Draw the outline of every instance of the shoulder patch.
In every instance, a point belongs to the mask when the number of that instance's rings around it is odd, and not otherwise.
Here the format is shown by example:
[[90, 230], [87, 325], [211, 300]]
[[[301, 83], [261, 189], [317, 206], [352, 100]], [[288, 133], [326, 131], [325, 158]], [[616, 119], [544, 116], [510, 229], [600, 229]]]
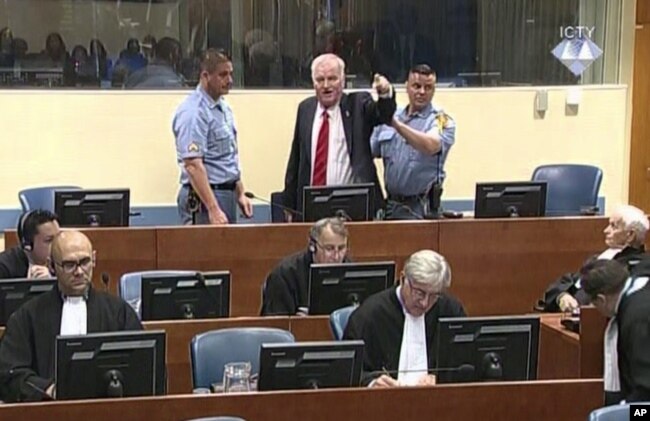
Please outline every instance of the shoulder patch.
[[449, 122], [449, 118], [444, 112], [440, 112], [435, 118], [436, 122], [439, 132], [442, 132], [448, 126]]
[[200, 149], [197, 143], [193, 142], [189, 144], [187, 149], [189, 153], [190, 152], [199, 152], [199, 148]]

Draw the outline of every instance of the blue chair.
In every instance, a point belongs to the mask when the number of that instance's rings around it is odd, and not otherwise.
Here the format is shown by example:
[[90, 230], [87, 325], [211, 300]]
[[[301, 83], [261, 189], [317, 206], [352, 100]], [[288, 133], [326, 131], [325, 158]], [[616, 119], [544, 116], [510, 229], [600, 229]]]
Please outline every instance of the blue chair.
[[295, 341], [293, 334], [285, 330], [273, 328], [230, 328], [204, 332], [193, 337], [190, 346], [193, 388], [209, 388], [214, 383], [221, 383], [223, 378], [224, 364], [232, 362], [250, 362], [252, 374], [258, 373], [259, 369], [260, 348], [263, 343], [286, 343]]
[[[589, 416], [589, 421], [627, 421], [631, 419], [630, 414], [630, 408], [629, 404], [621, 404], [604, 407], [597, 409], [591, 412]], [[646, 402], [637, 402], [640, 404], [649, 404]]]
[[354, 305], [337, 309], [331, 313], [329, 319], [330, 323], [330, 327], [334, 336], [336, 340], [342, 340], [344, 332], [348, 322], [349, 318], [352, 313], [358, 306]]
[[602, 181], [603, 174], [602, 170], [595, 166], [574, 164], [539, 165], [534, 171], [532, 177], [532, 181], [547, 181], [548, 185], [546, 205], [546, 216], [566, 216], [596, 213], [599, 189]]
[[153, 275], [191, 275], [196, 274], [196, 271], [178, 270], [154, 270], [150, 271], [143, 271], [126, 273], [121, 276], [118, 289], [120, 297], [132, 306], [139, 318], [141, 318], [141, 282], [142, 276]]
[[77, 190], [82, 188], [78, 186], [48, 186], [46, 187], [29, 188], [19, 191], [18, 196], [23, 212], [25, 212], [36, 209], [42, 209], [54, 212], [54, 190], [72, 189]]

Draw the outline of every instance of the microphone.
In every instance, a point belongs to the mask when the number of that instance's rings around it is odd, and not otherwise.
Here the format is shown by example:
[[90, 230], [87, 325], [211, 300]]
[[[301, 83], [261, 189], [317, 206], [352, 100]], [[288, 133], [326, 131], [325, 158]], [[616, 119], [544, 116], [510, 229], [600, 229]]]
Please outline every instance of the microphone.
[[102, 272], [101, 275], [101, 280], [104, 286], [104, 290], [107, 291], [109, 290], [110, 277], [109, 277], [108, 273], [104, 272]]
[[345, 221], [345, 222], [349, 222], [353, 220], [345, 210], [340, 209], [335, 212], [335, 217], [336, 217]]
[[296, 214], [302, 217], [303, 213], [294, 209], [285, 206], [281, 204], [272, 202], [264, 198], [258, 196], [253, 193], [248, 191], [244, 193], [245, 196], [250, 199], [256, 199], [262, 201], [271, 205], [272, 206], [277, 207], [285, 211], [292, 212], [290, 213]]

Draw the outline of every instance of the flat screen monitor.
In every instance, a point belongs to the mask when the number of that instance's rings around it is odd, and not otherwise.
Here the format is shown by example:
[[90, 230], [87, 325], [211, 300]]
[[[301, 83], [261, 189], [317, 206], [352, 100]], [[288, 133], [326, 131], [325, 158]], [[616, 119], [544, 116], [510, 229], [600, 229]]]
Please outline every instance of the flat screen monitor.
[[90, 226], [113, 227], [122, 227], [129, 226], [130, 194], [130, 189], [105, 189], [99, 190], [78, 189], [74, 190], [58, 190], [54, 191], [55, 211], [62, 227], [83, 227]]
[[313, 315], [320, 315], [329, 314], [336, 309], [361, 303], [369, 296], [386, 289], [393, 285], [395, 280], [395, 262], [364, 262], [362, 263], [318, 264], [312, 264], [310, 268], [308, 314]]
[[544, 181], [526, 181], [519, 182], [476, 183], [476, 188], [474, 212], [475, 218], [525, 217], [539, 217], [545, 215], [547, 190], [547, 183]]
[[360, 340], [345, 341], [308, 342], [288, 343], [272, 343], [262, 344], [260, 354], [260, 366], [258, 386], [259, 391], [332, 388], [339, 387], [359, 387], [362, 369], [364, 349], [364, 342]]
[[161, 320], [184, 319], [215, 318], [229, 317], [230, 303], [230, 271], [216, 271], [184, 275], [149, 275], [143, 276], [141, 282], [142, 304], [142, 320]]
[[21, 278], [15, 279], [6, 279], [0, 280], [0, 325], [5, 325], [13, 313], [23, 304], [33, 298], [45, 292], [51, 291], [56, 285], [56, 278], [31, 279]]
[[55, 351], [55, 379], [57, 399], [86, 399], [110, 397], [122, 397], [164, 395], [166, 391], [166, 369], [165, 365], [166, 335], [161, 329], [151, 331], [131, 331], [100, 333], [75, 336], [57, 336]]
[[366, 183], [364, 184], [343, 185], [335, 186], [308, 186], [303, 188], [303, 221], [308, 222], [313, 222], [328, 217], [340, 216], [353, 221], [365, 221], [372, 220], [374, 216], [372, 212], [374, 200], [374, 183]]
[[500, 316], [496, 317], [439, 318], [438, 335], [436, 350], [437, 372], [437, 383], [443, 383], [493, 381], [512, 381], [535, 380], [537, 373], [539, 334], [540, 321], [538, 316]]

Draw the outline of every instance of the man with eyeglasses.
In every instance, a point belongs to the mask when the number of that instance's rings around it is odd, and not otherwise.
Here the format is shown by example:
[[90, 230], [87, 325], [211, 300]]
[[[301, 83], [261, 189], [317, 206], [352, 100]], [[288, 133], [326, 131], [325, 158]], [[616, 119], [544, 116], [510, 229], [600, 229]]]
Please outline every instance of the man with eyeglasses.
[[342, 218], [326, 218], [318, 221], [312, 226], [309, 236], [308, 249], [286, 257], [271, 271], [264, 283], [261, 315], [306, 315], [308, 311], [308, 298], [309, 276], [310, 267], [312, 263], [339, 263], [348, 261], [348, 231]]
[[93, 290], [91, 281], [96, 258], [90, 240], [79, 231], [62, 231], [53, 240], [50, 263], [58, 281], [55, 288], [27, 302], [10, 317], [0, 344], [0, 375], [6, 378], [4, 396], [0, 396], [5, 401], [33, 401], [55, 396], [54, 377], [55, 339], [57, 335], [81, 335], [89, 333], [129, 330], [142, 330], [142, 325], [132, 308], [120, 298], [102, 291]]
[[442, 317], [465, 317], [466, 313], [461, 303], [446, 292], [451, 282], [451, 271], [447, 262], [443, 256], [431, 250], [421, 250], [411, 255], [406, 262], [398, 285], [369, 297], [351, 315], [344, 334], [344, 339], [361, 339], [365, 342], [363, 383], [375, 387], [390, 387], [435, 384], [435, 376], [428, 372], [436, 366], [434, 347], [436, 340], [438, 319]]

